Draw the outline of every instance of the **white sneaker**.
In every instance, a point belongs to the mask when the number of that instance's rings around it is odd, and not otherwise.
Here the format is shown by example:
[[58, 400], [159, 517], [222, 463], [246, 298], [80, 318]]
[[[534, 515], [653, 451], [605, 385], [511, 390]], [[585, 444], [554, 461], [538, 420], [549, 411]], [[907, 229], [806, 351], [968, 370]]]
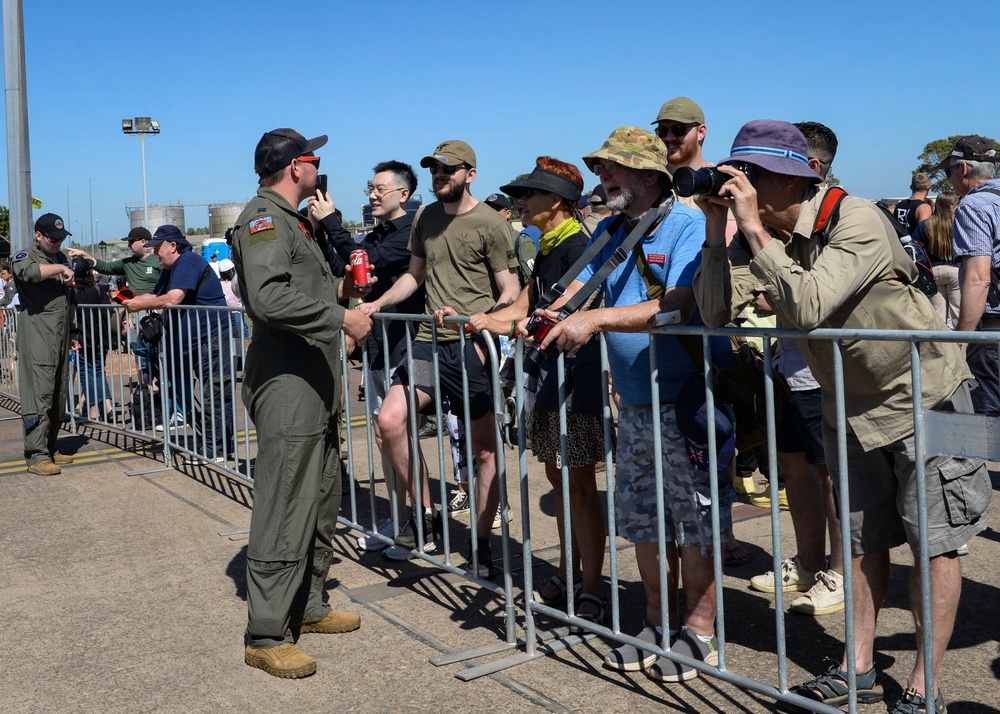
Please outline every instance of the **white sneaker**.
[[[797, 556], [793, 558], [784, 560], [781, 567], [782, 590], [786, 592], [792, 591], [803, 592], [810, 590], [817, 581], [817, 573], [806, 570], [801, 564]], [[775, 575], [772, 570], [764, 574], [751, 578], [751, 588], [761, 592], [772, 593], [776, 591]]]
[[[502, 529], [502, 506], [498, 506], [498, 509], [492, 524], [492, 529]], [[508, 525], [510, 525], [514, 520], [513, 512], [509, 512], [508, 519]]]
[[[384, 550], [384, 555], [391, 560], [399, 561], [403, 561], [415, 558], [416, 556], [414, 550], [406, 550], [393, 545]], [[433, 541], [426, 541], [422, 552], [426, 554], [431, 554], [437, 551], [437, 544]]]
[[[373, 535], [358, 537], [357, 544], [359, 549], [365, 551], [378, 551], [386, 549], [389, 544]], [[387, 538], [391, 541], [395, 534], [394, 527], [394, 523], [391, 518], [387, 518], [378, 522], [376, 532], [380, 535]]]
[[[187, 424], [185, 417], [182, 413], [175, 413], [170, 418], [167, 425], [171, 430], [186, 426]], [[161, 432], [165, 431], [165, 427], [163, 423], [155, 425], [155, 431]]]
[[790, 610], [801, 614], [819, 616], [843, 611], [845, 597], [843, 576], [832, 570], [817, 572], [816, 582], [805, 594], [792, 601]]

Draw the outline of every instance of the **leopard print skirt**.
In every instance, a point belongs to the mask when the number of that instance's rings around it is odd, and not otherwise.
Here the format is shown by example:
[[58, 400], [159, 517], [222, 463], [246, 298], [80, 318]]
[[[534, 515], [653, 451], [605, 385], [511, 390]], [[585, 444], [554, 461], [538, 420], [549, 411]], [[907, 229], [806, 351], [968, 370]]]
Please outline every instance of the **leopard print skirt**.
[[[602, 417], [567, 413], [567, 440], [569, 468], [578, 468], [605, 461], [604, 427]], [[533, 454], [543, 463], [552, 463], [561, 468], [560, 434], [559, 417], [558, 412], [537, 412], [528, 415], [527, 443]], [[612, 454], [616, 443], [616, 437], [612, 429]]]

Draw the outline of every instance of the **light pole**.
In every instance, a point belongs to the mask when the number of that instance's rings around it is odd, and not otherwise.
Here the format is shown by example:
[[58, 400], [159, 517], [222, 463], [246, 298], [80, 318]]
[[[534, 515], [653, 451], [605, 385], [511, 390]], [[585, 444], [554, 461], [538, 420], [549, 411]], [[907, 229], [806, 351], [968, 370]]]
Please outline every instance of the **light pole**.
[[144, 214], [144, 227], [148, 228], [149, 221], [148, 216], [148, 209], [146, 183], [146, 173], [144, 143], [145, 134], [156, 134], [160, 133], [160, 126], [159, 122], [148, 117], [136, 117], [133, 119], [122, 119], [122, 131], [126, 134], [136, 134], [140, 135], [141, 144], [142, 162], [143, 192]]

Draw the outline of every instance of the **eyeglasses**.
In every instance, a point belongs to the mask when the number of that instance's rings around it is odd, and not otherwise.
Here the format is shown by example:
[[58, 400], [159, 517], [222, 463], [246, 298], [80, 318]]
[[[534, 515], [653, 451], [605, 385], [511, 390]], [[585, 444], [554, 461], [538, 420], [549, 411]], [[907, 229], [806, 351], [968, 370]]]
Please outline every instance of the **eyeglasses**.
[[657, 125], [656, 130], [656, 134], [659, 138], [664, 139], [668, 137], [681, 138], [685, 136], [692, 128], [700, 126], [700, 123], [666, 125], [662, 123]]
[[468, 165], [463, 163], [455, 166], [448, 166], [438, 163], [429, 167], [429, 172], [433, 175], [440, 173], [450, 176], [452, 175], [461, 169], [467, 169]]
[[307, 156], [303, 156], [297, 157], [296, 161], [313, 163], [318, 172], [320, 165], [320, 157], [313, 155], [309, 155]]
[[951, 171], [961, 164], [954, 163], [956, 164], [950, 164], [944, 167], [945, 176], [946, 178], [950, 177]]
[[403, 190], [403, 187], [391, 188], [381, 188], [376, 186], [369, 182], [363, 192], [366, 195], [373, 195], [377, 198], [383, 197], [395, 191], [399, 191]]
[[529, 199], [538, 192], [534, 189], [526, 189], [518, 198], [518, 200], [523, 200], [525, 201]]
[[592, 172], [596, 175], [600, 175], [605, 172], [610, 173], [618, 169], [621, 166], [615, 162], [595, 162], [592, 166]]

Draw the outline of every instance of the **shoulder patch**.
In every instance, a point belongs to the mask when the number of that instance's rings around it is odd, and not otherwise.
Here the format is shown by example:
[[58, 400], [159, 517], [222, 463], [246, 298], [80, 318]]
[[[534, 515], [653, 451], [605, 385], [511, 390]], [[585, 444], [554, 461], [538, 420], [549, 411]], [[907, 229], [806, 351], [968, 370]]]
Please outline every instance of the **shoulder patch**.
[[265, 216], [263, 217], [257, 218], [251, 221], [248, 225], [249, 234], [252, 235], [261, 231], [274, 230], [273, 216]]
[[298, 224], [299, 228], [307, 239], [314, 241], [316, 240], [311, 233], [303, 221]]
[[18, 262], [27, 258], [28, 254], [26, 251], [21, 251], [14, 256], [13, 259], [14, 262]]

